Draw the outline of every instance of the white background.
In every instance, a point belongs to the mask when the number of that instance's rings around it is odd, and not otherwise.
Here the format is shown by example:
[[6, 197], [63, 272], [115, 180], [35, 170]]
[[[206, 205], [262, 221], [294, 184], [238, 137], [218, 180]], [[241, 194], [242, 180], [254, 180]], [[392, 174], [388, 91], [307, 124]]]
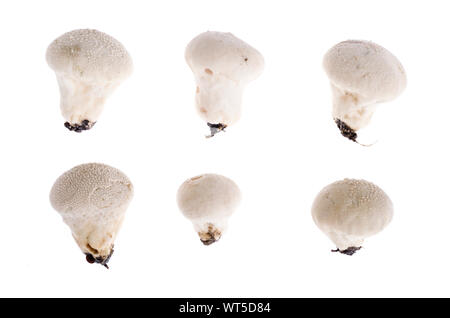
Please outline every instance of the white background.
[[[0, 94], [1, 98], [0, 235], [0, 296], [87, 296], [192, 297], [450, 296], [449, 251], [449, 119], [450, 23], [446, 1], [191, 1], [5, 1], [0, 4]], [[44, 61], [47, 45], [63, 33], [78, 28], [94, 28], [108, 33], [123, 43], [133, 57], [135, 73], [111, 96], [99, 121], [92, 130], [78, 134], [68, 131], [59, 110], [59, 92], [54, 74]], [[59, 215], [50, 205], [48, 197], [52, 184], [60, 174], [76, 165], [87, 162], [102, 162], [118, 168], [127, 174], [135, 186], [135, 195], [116, 243], [109, 271], [101, 266], [88, 264]], [[321, 64], [324, 53], [336, 43], [348, 39], [366, 39], [381, 44], [395, 54], [406, 68], [409, 86], [397, 100], [379, 107], [367, 132], [361, 132], [362, 140], [379, 141], [371, 147], [362, 147], [341, 137], [332, 120], [330, 88]], [[244, 97], [243, 118], [223, 134], [205, 140], [208, 129], [196, 113], [194, 106], [195, 85], [193, 76], [184, 59], [184, 47], [196, 35], [207, 30], [229, 31], [258, 49], [265, 57], [266, 67], [262, 76], [248, 86]], [[325, 185], [345, 177], [366, 179], [380, 186], [393, 199], [395, 210], [393, 222], [381, 233], [366, 240], [363, 249], [352, 257], [329, 252], [335, 246], [313, 223], [309, 210], [315, 196]], [[207, 247], [202, 245], [190, 222], [179, 213], [175, 198], [178, 187], [185, 179], [206, 172], [220, 173], [231, 178], [242, 188], [243, 202], [231, 220], [229, 229], [218, 243]]]

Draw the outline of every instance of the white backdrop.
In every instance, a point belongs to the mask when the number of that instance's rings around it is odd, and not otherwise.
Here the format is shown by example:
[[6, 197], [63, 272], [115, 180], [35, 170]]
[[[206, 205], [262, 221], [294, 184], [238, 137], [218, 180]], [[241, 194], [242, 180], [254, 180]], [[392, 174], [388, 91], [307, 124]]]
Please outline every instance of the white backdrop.
[[[449, 260], [449, 121], [448, 76], [450, 69], [449, 8], [446, 1], [187, 1], [5, 1], [0, 4], [0, 53], [1, 141], [0, 296], [64, 296], [229, 297], [398, 296], [450, 296]], [[61, 34], [77, 28], [94, 28], [110, 34], [126, 46], [134, 60], [135, 72], [110, 98], [98, 123], [92, 130], [78, 134], [67, 131], [59, 109], [59, 93], [54, 72], [46, 65], [45, 52], [48, 44]], [[380, 106], [365, 136], [379, 142], [368, 149], [342, 138], [331, 117], [330, 85], [321, 65], [324, 53], [335, 43], [348, 39], [367, 39], [380, 44], [395, 54], [406, 68], [409, 87], [396, 101]], [[48, 197], [51, 186], [59, 175], [76, 165], [87, 162], [102, 162], [118, 168], [127, 174], [135, 186], [135, 195], [116, 243], [109, 271], [101, 266], [88, 264], [59, 215], [50, 205]], [[266, 67], [262, 76], [248, 86], [244, 99], [243, 118], [223, 134], [205, 140], [208, 129], [196, 113], [193, 105], [195, 86], [193, 76], [184, 59], [184, 48], [193, 37], [207, 30], [230, 31], [259, 50], [265, 57]], [[329, 252], [335, 246], [313, 223], [310, 213], [313, 198], [326, 185], [344, 177], [366, 179], [382, 187], [394, 203], [394, 219], [385, 231], [367, 240], [363, 249], [352, 257]], [[204, 172], [220, 173], [231, 178], [242, 188], [243, 202], [230, 223], [229, 229], [218, 243], [207, 247], [202, 245], [189, 221], [179, 213], [175, 198], [178, 187], [185, 179]]]

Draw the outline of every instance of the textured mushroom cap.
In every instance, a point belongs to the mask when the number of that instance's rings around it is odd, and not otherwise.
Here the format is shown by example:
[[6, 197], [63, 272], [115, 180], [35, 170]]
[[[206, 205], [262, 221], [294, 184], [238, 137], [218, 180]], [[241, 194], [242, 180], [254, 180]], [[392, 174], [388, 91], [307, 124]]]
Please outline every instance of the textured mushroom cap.
[[345, 93], [349, 93], [358, 98], [370, 102], [385, 102], [394, 99], [405, 89], [407, 80], [404, 68], [396, 57], [387, 50], [381, 46], [372, 42], [355, 40], [351, 40], [338, 43], [325, 54], [323, 61], [324, 68], [332, 84]]
[[108, 260], [111, 255], [114, 241], [123, 221], [125, 212], [133, 196], [133, 187], [129, 179], [120, 171], [107, 165], [95, 163], [90, 163], [77, 166], [61, 175], [56, 181], [51, 190], [50, 199], [52, 205], [61, 215], [64, 221], [71, 229], [74, 238], [82, 251], [102, 260]]
[[201, 34], [194, 38], [186, 47], [185, 56], [186, 60], [192, 71], [196, 74], [201, 74], [206, 73], [211, 75], [216, 74], [221, 75], [233, 81], [240, 83], [247, 83], [257, 78], [262, 72], [264, 68], [264, 57], [255, 49], [230, 33], [209, 31]]
[[375, 234], [379, 232], [389, 224], [393, 215], [393, 206], [391, 201], [382, 189], [370, 182], [363, 180], [349, 179], [345, 179], [333, 183], [325, 187], [317, 196], [312, 207], [312, 215], [316, 224], [323, 232], [329, 236], [340, 249], [348, 248], [350, 246], [343, 246], [343, 242], [351, 242], [352, 240], [361, 241], [365, 238]]
[[68, 214], [85, 213], [92, 210], [104, 210], [113, 209], [128, 204], [133, 195], [133, 186], [127, 176], [117, 169], [103, 164], [95, 163], [90, 163], [77, 166], [66, 172], [57, 179], [52, 188], [50, 195], [50, 201], [55, 210], [63, 214]]
[[177, 199], [178, 205], [184, 216], [192, 221], [201, 222], [199, 221], [212, 222], [229, 217], [235, 210], [239, 204], [241, 199], [241, 194], [237, 185], [230, 179], [220, 175], [214, 174], [204, 174], [186, 180], [180, 187], [177, 194]]
[[130, 55], [122, 44], [112, 37], [100, 31], [89, 29], [81, 29], [66, 33], [59, 37], [50, 44], [47, 50], [46, 57], [49, 66], [58, 74], [65, 74], [87, 82], [109, 82], [122, 81], [128, 77], [132, 72], [133, 66]]

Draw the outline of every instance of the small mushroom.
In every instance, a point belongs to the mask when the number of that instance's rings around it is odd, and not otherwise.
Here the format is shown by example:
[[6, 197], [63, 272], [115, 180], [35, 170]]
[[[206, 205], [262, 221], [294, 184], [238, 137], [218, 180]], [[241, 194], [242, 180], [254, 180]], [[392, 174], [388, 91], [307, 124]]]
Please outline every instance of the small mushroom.
[[316, 197], [312, 207], [312, 217], [317, 226], [336, 244], [337, 249], [332, 252], [339, 252], [344, 254], [351, 255], [361, 248], [364, 239], [381, 231], [391, 222], [393, 215], [393, 206], [391, 201], [384, 191], [373, 183], [364, 180], [348, 179], [335, 182], [325, 187]]
[[133, 66], [131, 58], [123, 45], [115, 39], [100, 31], [88, 29], [81, 29], [66, 33], [59, 37], [50, 44], [47, 50], [46, 57], [49, 66], [55, 71], [60, 90], [61, 98], [60, 105], [62, 114], [66, 121], [64, 126], [72, 131], [79, 132], [90, 129], [97, 121], [103, 109], [106, 99], [123, 81], [132, 74]]
[[241, 107], [243, 91], [248, 83], [260, 76], [264, 67], [264, 60], [262, 55], [255, 49], [230, 33], [208, 31], [197, 36], [187, 45], [185, 56], [187, 63], [194, 74], [197, 85], [196, 94], [196, 107], [200, 115], [207, 123], [211, 132], [210, 137], [238, 121], [241, 115]]
[[73, 236], [89, 263], [99, 263], [108, 268], [107, 264], [113, 252], [114, 241], [123, 221], [125, 212], [133, 196], [133, 186], [127, 176], [117, 169], [103, 164], [95, 163], [90, 163], [77, 166], [66, 172], [57, 179], [50, 192], [50, 201], [54, 209], [59, 212], [66, 224], [70, 227]]
[[326, 53], [323, 60], [323, 65], [331, 84], [333, 103], [333, 117], [342, 135], [357, 143], [357, 131], [367, 126], [376, 108], [377, 104], [393, 100], [401, 94], [405, 88], [407, 81], [405, 71], [398, 59], [386, 49], [375, 43], [366, 41], [348, 40], [337, 44]]
[[219, 240], [227, 226], [228, 220], [240, 203], [241, 195], [239, 188], [232, 180], [223, 176], [215, 174], [204, 174], [186, 180], [180, 187], [177, 194], [177, 201], [180, 209], [185, 217], [191, 220], [201, 240], [204, 245], [209, 245]]

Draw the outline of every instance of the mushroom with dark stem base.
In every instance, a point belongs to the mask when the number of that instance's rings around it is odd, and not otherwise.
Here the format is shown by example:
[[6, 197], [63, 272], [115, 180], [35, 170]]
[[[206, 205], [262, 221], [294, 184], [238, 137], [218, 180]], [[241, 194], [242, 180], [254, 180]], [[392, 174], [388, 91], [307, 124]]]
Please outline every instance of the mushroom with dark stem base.
[[189, 219], [193, 224], [195, 229], [204, 245], [210, 245], [220, 239], [227, 226], [228, 220], [237, 208], [241, 199], [241, 194], [237, 185], [230, 179], [220, 175], [214, 174], [204, 174], [186, 180], [179, 188], [177, 195], [178, 206], [185, 217]]
[[364, 180], [350, 179], [345, 179], [333, 183], [323, 188], [319, 193], [315, 199], [311, 209], [313, 219], [319, 229], [323, 232], [335, 243], [337, 248], [331, 252], [338, 252], [348, 255], [352, 255], [360, 249], [365, 239], [381, 231], [391, 222], [393, 214], [393, 206], [391, 201], [384, 191], [373, 183]]
[[62, 114], [66, 121], [64, 126], [70, 130], [79, 133], [92, 128], [102, 112], [106, 100], [121, 83], [132, 74], [133, 67], [132, 60], [124, 46], [114, 38], [102, 32], [91, 29], [80, 29], [63, 34], [52, 42], [47, 49], [46, 56], [48, 65], [55, 71], [60, 91], [60, 106]]
[[133, 186], [127, 176], [117, 169], [103, 164], [95, 163], [78, 165], [63, 174], [55, 182], [50, 193], [50, 201], [53, 207], [62, 217], [64, 222], [70, 227], [73, 237], [89, 263], [98, 263], [108, 268], [108, 263], [114, 251], [114, 241], [121, 227], [128, 206], [133, 196]]
[[196, 36], [187, 46], [185, 52], [185, 58], [194, 75], [197, 86], [195, 97], [195, 102], [199, 115], [207, 122], [211, 132], [208, 138], [237, 122], [240, 118], [243, 93], [247, 84], [260, 76], [264, 67], [264, 59], [258, 51], [240, 39], [230, 33], [208, 31]]
[[368, 41], [351, 40], [341, 42], [332, 47], [324, 56], [323, 65], [330, 81], [333, 103], [332, 115], [343, 136], [358, 143], [356, 132], [369, 124], [378, 104], [394, 100], [404, 91], [407, 82], [405, 70], [398, 59], [386, 49], [379, 45]]

